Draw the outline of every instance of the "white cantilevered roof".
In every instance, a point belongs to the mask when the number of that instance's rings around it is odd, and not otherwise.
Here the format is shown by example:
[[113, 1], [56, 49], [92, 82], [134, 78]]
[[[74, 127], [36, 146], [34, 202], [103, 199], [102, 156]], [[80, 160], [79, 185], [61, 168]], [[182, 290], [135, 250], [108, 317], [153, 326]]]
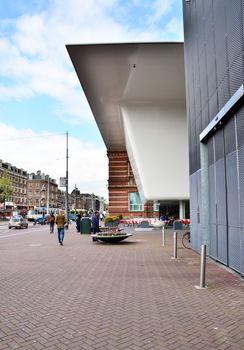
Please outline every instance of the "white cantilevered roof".
[[126, 150], [123, 126], [120, 109], [120, 106], [130, 104], [180, 103], [185, 104], [184, 54], [183, 51], [183, 43], [121, 43], [119, 44], [82, 44], [66, 45], [67, 49], [82, 87], [86, 96], [95, 119], [108, 151], [119, 151]]
[[189, 189], [187, 125], [185, 101], [185, 83], [183, 43], [134, 43], [132, 44], [113, 44], [67, 45], [67, 49], [108, 151], [127, 151], [139, 191], [145, 200], [174, 199], [189, 199]]

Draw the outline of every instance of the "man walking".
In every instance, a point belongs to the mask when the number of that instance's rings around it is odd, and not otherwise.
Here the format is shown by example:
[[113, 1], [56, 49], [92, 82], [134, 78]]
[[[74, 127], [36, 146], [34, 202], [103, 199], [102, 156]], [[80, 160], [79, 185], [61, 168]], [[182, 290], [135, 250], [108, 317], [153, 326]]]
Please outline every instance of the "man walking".
[[99, 212], [97, 211], [93, 214], [92, 218], [91, 223], [92, 221], [92, 228], [93, 234], [95, 234], [100, 231], [99, 226], [99, 217], [100, 219]]
[[66, 218], [63, 211], [59, 211], [61, 212], [57, 215], [56, 219], [55, 223], [56, 221], [58, 232], [58, 240], [60, 245], [63, 246], [64, 234], [64, 227], [66, 223]]
[[[100, 231], [99, 226], [99, 213], [97, 210], [93, 215], [91, 220], [92, 226], [92, 230], [93, 234], [95, 234]], [[93, 241], [97, 241], [97, 237], [93, 237], [92, 239]]]

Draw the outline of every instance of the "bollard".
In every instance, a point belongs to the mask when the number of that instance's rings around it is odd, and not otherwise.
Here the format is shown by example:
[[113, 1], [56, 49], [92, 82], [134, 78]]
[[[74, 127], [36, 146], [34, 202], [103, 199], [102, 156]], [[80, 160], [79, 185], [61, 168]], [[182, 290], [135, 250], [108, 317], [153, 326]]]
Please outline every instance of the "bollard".
[[201, 255], [200, 272], [200, 288], [205, 288], [205, 283], [206, 267], [206, 245], [201, 245]]
[[165, 246], [165, 227], [163, 224], [162, 229], [162, 246]]
[[174, 243], [174, 254], [173, 258], [176, 259], [177, 257], [177, 233], [175, 230], [174, 233], [173, 237]]

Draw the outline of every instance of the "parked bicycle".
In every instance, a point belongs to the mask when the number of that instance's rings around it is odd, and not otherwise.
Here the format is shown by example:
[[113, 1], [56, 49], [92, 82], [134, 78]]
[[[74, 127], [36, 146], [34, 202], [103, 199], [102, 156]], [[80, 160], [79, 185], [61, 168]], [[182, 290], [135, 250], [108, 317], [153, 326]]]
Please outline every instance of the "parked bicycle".
[[185, 232], [182, 237], [182, 244], [184, 248], [189, 249], [191, 248], [191, 241], [190, 232], [188, 231], [189, 232]]

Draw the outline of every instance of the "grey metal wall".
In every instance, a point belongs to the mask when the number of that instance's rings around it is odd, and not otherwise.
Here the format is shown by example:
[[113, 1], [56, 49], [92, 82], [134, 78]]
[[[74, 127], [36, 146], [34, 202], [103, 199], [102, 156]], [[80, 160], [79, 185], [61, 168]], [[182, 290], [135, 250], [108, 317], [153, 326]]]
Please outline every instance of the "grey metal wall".
[[[187, 1], [183, 0], [185, 47], [185, 59], [189, 142], [191, 219], [192, 223], [193, 247], [198, 250], [201, 243], [201, 211], [199, 221], [195, 215], [201, 206], [201, 194], [199, 193], [200, 151], [199, 135], [244, 82], [244, 0], [195, 0]], [[244, 105], [229, 118], [227, 123], [208, 140], [209, 181], [210, 235], [210, 256], [244, 274]]]

